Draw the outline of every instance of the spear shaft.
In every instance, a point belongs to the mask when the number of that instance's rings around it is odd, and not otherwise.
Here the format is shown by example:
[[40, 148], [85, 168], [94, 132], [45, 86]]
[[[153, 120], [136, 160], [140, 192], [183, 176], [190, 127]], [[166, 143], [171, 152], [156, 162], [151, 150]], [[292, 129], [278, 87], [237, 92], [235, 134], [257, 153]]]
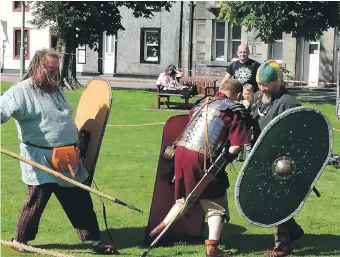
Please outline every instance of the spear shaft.
[[119, 204], [128, 208], [135, 211], [143, 213], [143, 211], [139, 209], [132, 205], [129, 205], [123, 202], [118, 199], [103, 193], [90, 187], [78, 182], [71, 179], [63, 175], [62, 174], [33, 161], [14, 153], [2, 148], [0, 148], [1, 153], [9, 156], [24, 162], [32, 166], [40, 169], [52, 175], [78, 187], [82, 188], [82, 189], [111, 201], [114, 203]]

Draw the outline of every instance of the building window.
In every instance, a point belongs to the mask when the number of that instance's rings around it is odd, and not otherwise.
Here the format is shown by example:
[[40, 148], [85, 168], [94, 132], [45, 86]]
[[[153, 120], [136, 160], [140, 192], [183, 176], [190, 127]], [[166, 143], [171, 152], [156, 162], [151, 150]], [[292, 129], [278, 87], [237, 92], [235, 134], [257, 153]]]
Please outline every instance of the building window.
[[231, 52], [230, 53], [230, 60], [240, 59], [238, 58], [237, 52], [238, 48], [241, 43], [241, 27], [235, 27], [235, 26], [230, 28], [231, 33], [229, 34], [231, 35], [230, 40], [230, 48], [229, 48]]
[[58, 39], [57, 35], [50, 30], [50, 48], [52, 48], [56, 49], [58, 43]]
[[154, 7], [148, 6], [145, 8], [153, 12], [161, 12], [161, 7]]
[[141, 53], [140, 60], [141, 62], [145, 62], [160, 63], [160, 32], [161, 32], [159, 28], [142, 28], [141, 31]]
[[[13, 12], [21, 12], [21, 1], [12, 1], [12, 8]], [[29, 12], [29, 5], [30, 5], [28, 1], [27, 3], [25, 0], [25, 12]]]
[[225, 21], [219, 22], [221, 21], [216, 21], [215, 28], [215, 59], [218, 60], [224, 60], [225, 58], [225, 45], [227, 45], [226, 40], [226, 31], [225, 26], [226, 28], [226, 23]]
[[78, 48], [78, 64], [86, 64], [86, 46], [85, 44], [83, 45], [79, 45]]
[[273, 59], [277, 61], [278, 63], [282, 63], [283, 57], [283, 41], [281, 36], [281, 39], [277, 40], [274, 42], [269, 44], [268, 47], [268, 51], [269, 51], [268, 56], [269, 58], [267, 59]]
[[105, 32], [105, 53], [109, 54], [113, 54], [115, 49], [113, 48], [115, 48], [114, 43], [115, 43], [114, 40], [115, 40], [114, 35], [107, 35]]
[[[14, 45], [13, 44], [14, 49], [13, 52], [14, 59], [20, 59], [21, 38], [21, 28], [13, 28], [13, 33], [14, 41], [13, 39]], [[30, 32], [29, 28], [24, 28], [24, 45], [25, 49], [24, 56], [25, 54], [25, 59], [28, 60], [30, 59], [29, 52], [30, 54]]]
[[231, 27], [227, 21], [222, 21], [216, 20], [214, 28], [214, 54], [213, 59], [220, 61], [232, 61], [238, 59], [237, 52], [238, 47], [241, 43], [241, 27]]

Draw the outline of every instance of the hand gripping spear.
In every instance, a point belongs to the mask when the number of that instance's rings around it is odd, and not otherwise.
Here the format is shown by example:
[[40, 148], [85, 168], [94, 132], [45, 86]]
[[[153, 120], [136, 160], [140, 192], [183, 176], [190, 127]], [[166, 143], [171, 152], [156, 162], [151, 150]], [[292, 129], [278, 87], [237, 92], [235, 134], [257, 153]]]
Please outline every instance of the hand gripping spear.
[[218, 172], [225, 169], [227, 163], [228, 163], [232, 160], [225, 155], [225, 151], [222, 152], [215, 161], [205, 173], [202, 179], [198, 183], [191, 193], [187, 197], [178, 215], [175, 216], [158, 236], [156, 237], [147, 250], [142, 253], [139, 257], [146, 257], [149, 251], [154, 248], [157, 243], [158, 243], [160, 239], [173, 223], [180, 217], [185, 214], [185, 213], [197, 200], [201, 194]]
[[0, 148], [0, 152], [3, 154], [7, 155], [24, 162], [30, 165], [40, 169], [63, 180], [67, 182], [83, 189], [91, 193], [93, 193], [99, 196], [109, 200], [113, 202], [114, 203], [119, 204], [128, 208], [135, 211], [143, 213], [143, 211], [139, 209], [132, 205], [129, 205], [123, 202], [118, 199], [103, 193], [90, 187], [73, 180], [65, 176], [60, 173], [53, 170], [33, 161], [27, 159], [19, 155], [2, 148]]

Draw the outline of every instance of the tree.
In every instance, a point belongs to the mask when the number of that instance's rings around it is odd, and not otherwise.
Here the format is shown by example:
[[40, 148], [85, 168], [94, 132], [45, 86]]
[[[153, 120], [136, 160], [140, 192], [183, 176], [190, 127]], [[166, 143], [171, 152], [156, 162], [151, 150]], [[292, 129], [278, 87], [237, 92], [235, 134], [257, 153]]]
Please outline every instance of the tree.
[[166, 11], [170, 11], [171, 6], [171, 2], [165, 1], [134, 1], [93, 2], [79, 1], [36, 1], [32, 7], [32, 15], [33, 19], [28, 22], [38, 29], [50, 27], [57, 37], [58, 41], [57, 46], [61, 53], [61, 73], [62, 85], [65, 86], [65, 80], [71, 86], [68, 88], [76, 88], [81, 86], [76, 77], [76, 48], [80, 45], [87, 44], [91, 49], [98, 50], [98, 41], [106, 30], [107, 35], [112, 35], [121, 30], [125, 30], [121, 23], [121, 16], [119, 8], [123, 6], [133, 10], [134, 17], [143, 17], [149, 19], [153, 17], [152, 9], [157, 9], [164, 7]]
[[335, 27], [340, 25], [340, 2], [336, 1], [300, 1], [250, 1], [222, 1], [216, 6], [220, 8], [219, 17], [230, 21], [232, 25], [241, 25], [247, 27], [247, 31], [255, 30], [257, 34], [256, 38], [260, 38], [264, 43], [270, 43], [282, 37], [282, 33], [292, 34], [294, 38], [302, 37], [306, 40], [316, 41], [324, 32], [330, 28]]

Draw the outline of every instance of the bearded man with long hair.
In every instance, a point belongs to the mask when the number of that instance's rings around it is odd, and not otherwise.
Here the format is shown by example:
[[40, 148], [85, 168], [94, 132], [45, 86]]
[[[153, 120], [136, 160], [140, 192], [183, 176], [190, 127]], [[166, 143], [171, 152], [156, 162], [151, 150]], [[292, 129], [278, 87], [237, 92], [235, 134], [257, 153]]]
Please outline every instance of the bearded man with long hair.
[[[15, 84], [0, 97], [0, 104], [1, 124], [6, 123], [12, 116], [15, 121], [20, 142], [20, 155], [42, 165], [49, 166], [53, 150], [69, 146], [77, 152], [78, 133], [76, 125], [72, 117], [72, 110], [60, 85], [59, 54], [53, 49], [43, 49], [37, 51], [32, 59], [23, 81]], [[12, 241], [27, 244], [27, 242], [35, 239], [43, 212], [53, 192], [54, 193], [75, 229], [81, 241], [89, 241], [92, 245], [94, 252], [101, 254], [119, 254], [112, 246], [104, 244], [100, 239], [100, 232], [90, 193], [66, 182], [37, 168], [21, 162], [22, 179], [28, 188], [28, 198], [20, 213], [15, 235]], [[82, 183], [88, 178], [88, 170], [78, 161], [72, 174], [68, 173], [63, 174], [76, 181]], [[26, 252], [22, 249], [13, 247], [15, 251]]]

